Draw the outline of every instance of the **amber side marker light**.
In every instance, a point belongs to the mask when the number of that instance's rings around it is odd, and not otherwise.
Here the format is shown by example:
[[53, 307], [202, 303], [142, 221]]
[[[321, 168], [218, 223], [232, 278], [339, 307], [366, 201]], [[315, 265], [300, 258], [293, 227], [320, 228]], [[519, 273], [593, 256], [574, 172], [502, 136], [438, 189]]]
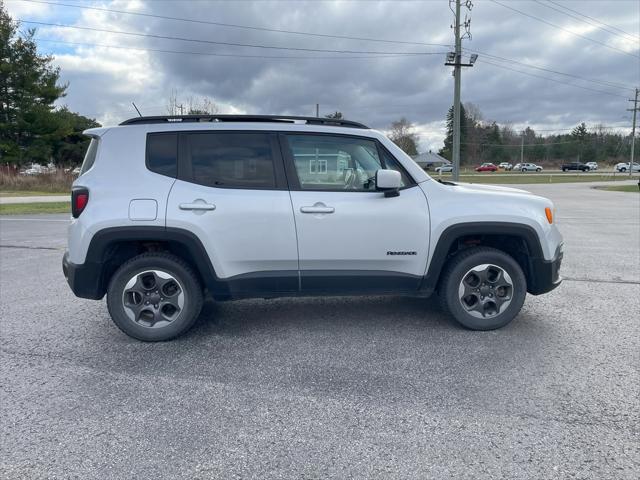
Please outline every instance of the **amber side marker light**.
[[546, 217], [549, 223], [549, 224], [553, 224], [553, 213], [551, 209], [552, 208], [546, 207], [545, 210]]

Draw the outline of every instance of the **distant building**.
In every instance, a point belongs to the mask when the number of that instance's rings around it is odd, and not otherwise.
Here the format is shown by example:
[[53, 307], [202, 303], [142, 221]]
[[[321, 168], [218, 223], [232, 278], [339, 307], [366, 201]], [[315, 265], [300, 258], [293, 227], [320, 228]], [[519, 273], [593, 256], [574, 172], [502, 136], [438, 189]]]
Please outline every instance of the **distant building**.
[[429, 170], [435, 168], [439, 166], [450, 164], [452, 162], [437, 154], [430, 151], [413, 156], [412, 158], [417, 164], [425, 170]]

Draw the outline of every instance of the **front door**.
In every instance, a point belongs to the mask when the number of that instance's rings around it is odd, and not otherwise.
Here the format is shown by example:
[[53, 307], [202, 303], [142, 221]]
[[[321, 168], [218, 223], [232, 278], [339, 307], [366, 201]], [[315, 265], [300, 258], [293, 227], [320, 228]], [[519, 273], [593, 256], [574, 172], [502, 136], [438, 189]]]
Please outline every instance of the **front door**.
[[179, 141], [179, 176], [170, 192], [167, 210], [167, 227], [185, 229], [197, 235], [205, 248], [219, 279], [219, 293], [238, 297], [259, 295], [263, 292], [286, 294], [299, 291], [299, 277], [295, 225], [276, 133], [264, 132], [208, 131], [181, 133]]
[[[429, 215], [425, 195], [395, 159], [374, 139], [354, 136], [319, 134], [287, 134], [281, 134], [281, 142], [286, 164], [297, 231], [302, 293], [351, 293], [410, 291], [417, 289], [424, 274], [429, 244]], [[398, 197], [387, 197], [381, 192], [375, 190], [375, 171], [382, 168], [401, 171], [404, 184]]]

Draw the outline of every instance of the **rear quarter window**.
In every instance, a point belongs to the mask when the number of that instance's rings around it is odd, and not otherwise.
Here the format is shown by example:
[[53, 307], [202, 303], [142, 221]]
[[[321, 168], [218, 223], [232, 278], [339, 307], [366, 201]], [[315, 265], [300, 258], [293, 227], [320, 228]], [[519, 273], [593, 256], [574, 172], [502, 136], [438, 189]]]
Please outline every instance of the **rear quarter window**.
[[79, 175], [81, 175], [88, 171], [93, 165], [95, 161], [99, 144], [99, 138], [92, 138], [84, 158]]
[[177, 161], [178, 139], [177, 133], [153, 133], [147, 135], [146, 156], [146, 164], [148, 169], [153, 172], [166, 176], [176, 178], [177, 176]]

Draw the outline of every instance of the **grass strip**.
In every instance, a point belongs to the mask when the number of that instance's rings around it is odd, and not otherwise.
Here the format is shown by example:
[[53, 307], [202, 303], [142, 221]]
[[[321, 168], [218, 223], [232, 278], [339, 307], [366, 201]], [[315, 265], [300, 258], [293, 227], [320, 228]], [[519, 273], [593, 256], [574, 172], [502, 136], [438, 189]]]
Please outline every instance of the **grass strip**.
[[46, 202], [41, 203], [33, 203], [11, 204], [0, 204], [0, 215], [15, 215], [38, 214], [69, 213], [71, 212], [70, 202]]

